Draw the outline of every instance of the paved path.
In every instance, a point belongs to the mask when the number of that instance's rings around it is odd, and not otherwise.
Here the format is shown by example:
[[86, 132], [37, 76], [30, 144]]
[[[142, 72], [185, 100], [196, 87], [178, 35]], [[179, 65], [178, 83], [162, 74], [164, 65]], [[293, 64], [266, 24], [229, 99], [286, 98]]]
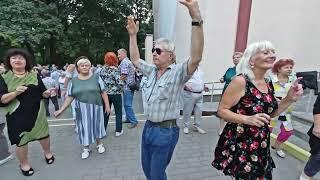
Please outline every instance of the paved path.
[[[94, 147], [91, 156], [86, 160], [81, 160], [80, 155], [81, 151], [81, 147], [76, 141], [76, 134], [72, 125], [73, 121], [67, 120], [50, 122], [51, 126], [50, 129], [52, 144], [52, 149], [56, 157], [56, 162], [52, 165], [46, 165], [38, 142], [30, 143], [29, 158], [36, 173], [31, 177], [23, 177], [19, 171], [17, 158], [0, 167], [0, 180], [18, 180], [22, 179], [43, 180], [71, 179], [76, 180], [145, 180], [142, 170], [140, 159], [140, 150], [141, 134], [144, 122], [140, 120], [138, 128], [128, 130], [124, 124], [124, 135], [120, 137], [114, 137], [115, 126], [112, 122], [108, 128], [108, 136], [103, 140], [108, 150], [103, 154], [98, 154]], [[188, 135], [183, 134], [180, 130], [180, 138], [171, 163], [167, 170], [168, 174], [168, 179], [173, 180], [226, 180], [232, 178], [226, 177], [212, 168], [210, 164], [212, 160], [214, 148], [218, 139], [217, 132], [217, 117], [204, 117], [202, 125], [207, 130], [207, 134], [201, 135], [196, 132], [192, 132]], [[283, 160], [275, 156], [273, 157], [278, 168], [274, 172], [274, 180], [296, 180], [303, 167], [303, 163], [289, 156]]]

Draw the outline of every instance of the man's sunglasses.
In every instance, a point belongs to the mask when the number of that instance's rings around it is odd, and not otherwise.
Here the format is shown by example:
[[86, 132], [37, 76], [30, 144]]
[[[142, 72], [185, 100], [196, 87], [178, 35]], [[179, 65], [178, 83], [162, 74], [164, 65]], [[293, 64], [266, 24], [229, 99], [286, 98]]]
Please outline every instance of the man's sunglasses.
[[159, 56], [162, 52], [164, 52], [166, 51], [159, 48], [152, 48], [152, 53], [156, 52]]

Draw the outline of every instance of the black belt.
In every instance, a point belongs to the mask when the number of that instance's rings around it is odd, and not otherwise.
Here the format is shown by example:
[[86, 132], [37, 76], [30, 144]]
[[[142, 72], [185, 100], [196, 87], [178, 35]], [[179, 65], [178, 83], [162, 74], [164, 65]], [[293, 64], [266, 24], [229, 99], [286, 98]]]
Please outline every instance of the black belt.
[[177, 122], [176, 124], [176, 119], [170, 119], [172, 120], [167, 120], [160, 122], [153, 122], [149, 120], [148, 121], [153, 125], [151, 126], [156, 126], [162, 128], [167, 128], [178, 127]]
[[278, 117], [278, 120], [281, 121], [287, 121], [287, 119], [285, 115], [282, 115]]
[[184, 88], [184, 90], [192, 93], [202, 93], [202, 91], [200, 92], [195, 92], [188, 90], [190, 89]]

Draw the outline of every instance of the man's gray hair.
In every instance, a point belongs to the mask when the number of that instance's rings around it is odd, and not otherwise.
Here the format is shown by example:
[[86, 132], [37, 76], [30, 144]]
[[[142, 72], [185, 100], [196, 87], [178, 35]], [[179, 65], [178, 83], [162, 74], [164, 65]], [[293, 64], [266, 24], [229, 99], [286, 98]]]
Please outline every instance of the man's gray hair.
[[174, 43], [168, 39], [164, 38], [160, 38], [156, 40], [155, 43], [156, 44], [162, 44], [164, 49], [166, 50], [174, 53], [175, 49]]
[[122, 48], [117, 51], [119, 51], [124, 53], [127, 54], [127, 50], [123, 48]]
[[156, 40], [155, 43], [155, 44], [159, 45], [160, 44], [163, 46], [164, 50], [168, 51], [172, 53], [172, 60], [174, 64], [176, 61], [175, 47], [174, 43], [170, 40], [165, 38], [160, 38]]
[[[248, 79], [252, 80], [256, 77], [254, 75], [250, 64], [250, 60], [253, 56], [259, 52], [266, 50], [274, 50], [274, 47], [272, 43], [268, 41], [260, 41], [251, 44], [247, 47], [244, 53], [237, 66], [236, 67], [236, 71], [237, 75], [241, 74], [245, 74], [250, 78]], [[265, 74], [265, 77], [269, 79], [269, 77], [270, 79], [269, 72]]]

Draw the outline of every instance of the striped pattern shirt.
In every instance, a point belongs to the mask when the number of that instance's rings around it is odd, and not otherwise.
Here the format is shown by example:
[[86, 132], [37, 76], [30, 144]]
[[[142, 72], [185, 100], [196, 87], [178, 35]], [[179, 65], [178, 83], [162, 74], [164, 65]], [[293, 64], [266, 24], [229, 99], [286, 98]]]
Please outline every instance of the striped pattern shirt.
[[144, 98], [143, 98], [145, 106], [144, 109], [145, 115], [147, 119], [153, 122], [160, 122], [173, 119], [178, 119], [180, 115], [180, 97], [183, 90], [184, 83], [188, 81], [192, 75], [187, 75], [188, 60], [182, 63], [170, 65], [159, 79], [157, 79], [157, 73], [158, 71], [155, 65], [151, 65], [140, 59], [139, 62], [139, 69], [148, 79], [145, 89]]

